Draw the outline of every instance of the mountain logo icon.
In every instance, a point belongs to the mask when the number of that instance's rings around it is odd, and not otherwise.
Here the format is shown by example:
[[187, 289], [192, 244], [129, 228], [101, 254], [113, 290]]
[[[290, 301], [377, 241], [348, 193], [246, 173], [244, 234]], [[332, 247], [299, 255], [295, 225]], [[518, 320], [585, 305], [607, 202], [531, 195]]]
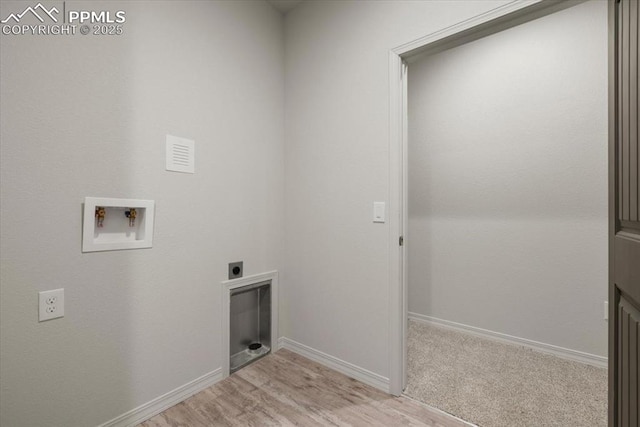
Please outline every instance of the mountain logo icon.
[[29, 13], [37, 18], [41, 23], [45, 22], [42, 16], [48, 16], [53, 22], [57, 23], [58, 21], [56, 17], [52, 14], [58, 14], [59, 10], [54, 7], [48, 10], [40, 2], [34, 7], [28, 6], [22, 13], [16, 14], [12, 13], [6, 18], [0, 22], [4, 24], [8, 23], [13, 20], [15, 23], [19, 23], [22, 18]]

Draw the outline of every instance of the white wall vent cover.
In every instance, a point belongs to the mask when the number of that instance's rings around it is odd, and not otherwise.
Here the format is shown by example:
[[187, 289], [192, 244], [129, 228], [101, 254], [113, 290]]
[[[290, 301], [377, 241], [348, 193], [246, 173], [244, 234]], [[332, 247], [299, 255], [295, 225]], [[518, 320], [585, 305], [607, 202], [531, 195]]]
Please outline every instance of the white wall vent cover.
[[166, 170], [187, 173], [195, 173], [195, 141], [170, 135], [166, 135]]

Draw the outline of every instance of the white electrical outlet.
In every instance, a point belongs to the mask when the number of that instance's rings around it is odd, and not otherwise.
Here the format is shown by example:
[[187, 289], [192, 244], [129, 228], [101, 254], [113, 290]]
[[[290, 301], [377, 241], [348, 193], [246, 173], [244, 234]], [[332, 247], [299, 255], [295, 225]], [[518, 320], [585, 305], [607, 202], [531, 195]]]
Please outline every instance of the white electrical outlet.
[[605, 301], [604, 304], [604, 320], [606, 320], [608, 321], [609, 314], [608, 305], [608, 301]]
[[61, 289], [39, 292], [39, 322], [57, 318], [64, 316], [64, 290], [62, 287]]

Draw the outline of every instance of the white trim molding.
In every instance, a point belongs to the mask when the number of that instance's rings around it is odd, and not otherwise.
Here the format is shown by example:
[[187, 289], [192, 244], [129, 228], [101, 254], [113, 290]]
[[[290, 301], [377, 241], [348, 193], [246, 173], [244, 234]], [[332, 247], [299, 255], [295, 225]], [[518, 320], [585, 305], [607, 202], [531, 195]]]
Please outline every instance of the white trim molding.
[[222, 339], [221, 346], [222, 374], [222, 378], [228, 377], [230, 372], [230, 335], [230, 292], [234, 289], [262, 282], [270, 281], [271, 285], [271, 352], [275, 353], [279, 347], [278, 336], [279, 338], [278, 325], [279, 318], [278, 307], [279, 296], [278, 289], [278, 271], [272, 271], [222, 282], [222, 322], [221, 320], [222, 329], [221, 333]]
[[97, 427], [133, 427], [147, 420], [169, 408], [179, 403], [222, 380], [222, 368], [217, 369], [198, 378], [171, 391], [129, 411]]
[[388, 378], [382, 376], [350, 363], [285, 337], [279, 338], [280, 348], [287, 349], [322, 365], [332, 369], [361, 382], [388, 393], [389, 386], [389, 382]]
[[526, 8], [542, 3], [548, 3], [550, 0], [514, 0], [511, 2], [497, 7], [481, 14], [429, 34], [422, 37], [399, 46], [393, 49], [394, 53], [403, 56], [410, 52], [414, 54], [426, 47], [435, 43], [453, 36], [458, 37], [467, 30], [473, 29], [514, 13]]
[[588, 353], [527, 339], [467, 325], [433, 317], [411, 312], [408, 317], [412, 320], [423, 323], [433, 325], [447, 329], [466, 333], [490, 340], [524, 347], [544, 353], [556, 356], [564, 359], [578, 362], [605, 369], [608, 365], [608, 358]]
[[403, 220], [403, 167], [404, 159], [402, 150], [403, 144], [403, 91], [404, 87], [403, 76], [403, 62], [400, 56], [393, 52], [389, 52], [389, 61], [390, 104], [389, 167], [389, 201], [389, 297], [389, 363], [390, 368], [389, 381], [389, 392], [398, 397], [403, 391], [403, 387], [406, 362], [404, 358], [406, 345], [404, 337], [404, 323], [406, 319], [403, 301], [406, 293], [404, 288], [406, 283], [403, 279], [404, 248], [399, 245], [399, 239], [403, 232], [404, 227]]

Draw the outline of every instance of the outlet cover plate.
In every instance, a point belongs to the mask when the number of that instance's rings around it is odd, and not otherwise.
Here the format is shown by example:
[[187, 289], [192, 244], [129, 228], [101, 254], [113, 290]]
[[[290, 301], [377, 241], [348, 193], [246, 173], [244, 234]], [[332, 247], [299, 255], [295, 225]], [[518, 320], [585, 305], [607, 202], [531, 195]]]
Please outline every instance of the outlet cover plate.
[[230, 280], [239, 278], [243, 277], [243, 261], [241, 261], [237, 262], [229, 263], [228, 278]]
[[64, 316], [64, 290], [62, 287], [61, 289], [39, 292], [39, 320], [40, 322], [62, 317]]

